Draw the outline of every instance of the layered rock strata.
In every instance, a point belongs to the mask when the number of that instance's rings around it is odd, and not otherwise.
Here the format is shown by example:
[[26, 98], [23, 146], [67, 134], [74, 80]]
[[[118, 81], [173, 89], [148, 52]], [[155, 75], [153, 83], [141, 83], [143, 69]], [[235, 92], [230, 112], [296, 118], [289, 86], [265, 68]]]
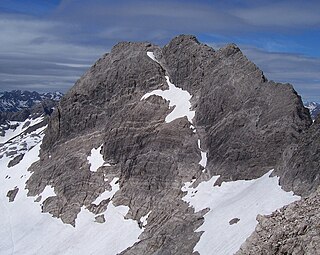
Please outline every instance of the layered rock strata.
[[[277, 167], [283, 159], [282, 153], [287, 147], [298, 143], [299, 138], [311, 125], [310, 115], [291, 85], [275, 83], [267, 80], [259, 69], [243, 55], [237, 45], [229, 45], [217, 51], [198, 42], [195, 37], [182, 35], [175, 38], [163, 48], [147, 43], [118, 43], [111, 52], [100, 58], [62, 99], [50, 119], [43, 142], [39, 160], [29, 170], [33, 173], [27, 184], [30, 196], [37, 196], [49, 185], [53, 187], [56, 195], [46, 199], [43, 204], [43, 212], [48, 212], [69, 224], [76, 225], [76, 219], [83, 206], [94, 213], [105, 211], [109, 199], [94, 206], [93, 201], [106, 190], [111, 190], [110, 183], [114, 177], [119, 177], [120, 189], [111, 200], [116, 205], [127, 205], [130, 209], [126, 217], [139, 220], [149, 213], [148, 222], [137, 243], [121, 254], [191, 254], [202, 233], [194, 231], [203, 223], [203, 216], [208, 210], [197, 212], [181, 199], [185, 195], [181, 190], [184, 183], [193, 179], [207, 179], [215, 175], [220, 175], [219, 182], [260, 177], [271, 169]], [[178, 87], [192, 94], [191, 104], [195, 114], [191, 124], [187, 117], [178, 118], [168, 123], [164, 119], [173, 109], [169, 107], [169, 102], [158, 96], [151, 96], [141, 101], [145, 94], [158, 89], [168, 89], [166, 76]], [[88, 156], [93, 148], [100, 148], [105, 164], [91, 172]], [[208, 156], [205, 172], [200, 164], [201, 150], [206, 151]], [[157, 62], [151, 59], [146, 52], [153, 52]], [[279, 176], [286, 172], [284, 168], [278, 171]], [[202, 141], [200, 151], [197, 141]]]

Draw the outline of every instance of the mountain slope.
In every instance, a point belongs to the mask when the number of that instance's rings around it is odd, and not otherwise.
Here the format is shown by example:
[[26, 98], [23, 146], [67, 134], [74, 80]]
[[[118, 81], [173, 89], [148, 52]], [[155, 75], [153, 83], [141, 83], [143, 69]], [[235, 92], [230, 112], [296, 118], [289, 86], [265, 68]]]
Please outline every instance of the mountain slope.
[[309, 109], [310, 113], [311, 116], [313, 120], [316, 119], [317, 116], [320, 111], [320, 104], [316, 102], [306, 102], [305, 105], [305, 107]]
[[[85, 241], [78, 242], [72, 237], [75, 233], [84, 234], [86, 225], [92, 239], [88, 237], [94, 255], [103, 251], [107, 254], [210, 254], [214, 248], [218, 254], [231, 254], [237, 251], [256, 226], [255, 215], [269, 213], [300, 198], [292, 193], [283, 191], [278, 184], [278, 178], [269, 176], [273, 168], [284, 184], [290, 170], [285, 162], [290, 159], [286, 152], [300, 143], [303, 136], [312, 130], [310, 115], [291, 85], [267, 81], [262, 72], [244, 56], [236, 45], [229, 45], [217, 51], [200, 43], [192, 36], [180, 35], [162, 48], [148, 43], [120, 43], [113, 47], [112, 51], [99, 59], [61, 100], [50, 118], [42, 142], [38, 161], [33, 151], [34, 162], [28, 170], [32, 173], [20, 184], [18, 192], [14, 189], [15, 178], [11, 183], [11, 202], [3, 201], [3, 206], [20, 206], [21, 200], [15, 200], [14, 195], [26, 199], [23, 188], [25, 180], [28, 196], [41, 201], [41, 208], [48, 220], [49, 214], [62, 220], [53, 219], [61, 224], [60, 235], [70, 241], [62, 248], [71, 253], [78, 252], [88, 253], [83, 247]], [[57, 233], [50, 228], [49, 235], [43, 235], [47, 228], [39, 223], [39, 232], [27, 231], [30, 239], [39, 235], [44, 237], [36, 244], [31, 245], [30, 251], [42, 252], [44, 242]], [[293, 179], [289, 177], [285, 187], [291, 187], [300, 195], [307, 194], [301, 188], [303, 182], [290, 186], [297, 179], [308, 180], [310, 175], [298, 170]], [[6, 249], [9, 255], [13, 246], [25, 247], [26, 243], [15, 239]], [[120, 245], [110, 248], [111, 243], [122, 237], [122, 233], [130, 235]], [[15, 168], [18, 174], [26, 170], [26, 165], [17, 164]], [[53, 253], [62, 252], [53, 244], [46, 252]], [[1, 235], [10, 236], [10, 226], [6, 225]], [[10, 221], [21, 223], [21, 215], [15, 215]], [[26, 238], [26, 232], [19, 228], [12, 228]], [[317, 186], [316, 180], [310, 180], [309, 185]], [[35, 220], [39, 217], [34, 210], [31, 214]], [[310, 172], [315, 173], [319, 170], [311, 167]], [[6, 156], [1, 162], [8, 163]], [[48, 194], [42, 198], [37, 198], [42, 194]], [[6, 194], [8, 186], [3, 186]], [[98, 233], [103, 228], [103, 234]]]
[[62, 95], [60, 92], [48, 93], [39, 93], [34, 91], [32, 92], [28, 91], [12, 90], [14, 91], [6, 92], [0, 92], [0, 112], [17, 112], [23, 109], [30, 108], [36, 104], [41, 102], [45, 100], [49, 100], [58, 101], [61, 99]]

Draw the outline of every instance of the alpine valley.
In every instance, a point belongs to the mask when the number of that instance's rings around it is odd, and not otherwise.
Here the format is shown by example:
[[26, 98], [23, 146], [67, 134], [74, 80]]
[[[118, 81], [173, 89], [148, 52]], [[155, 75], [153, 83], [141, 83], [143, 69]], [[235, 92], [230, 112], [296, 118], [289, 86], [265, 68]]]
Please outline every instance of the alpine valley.
[[176, 255], [273, 254], [320, 254], [320, 205], [319, 200], [320, 168], [320, 116], [313, 120], [292, 85], [269, 81], [258, 67], [247, 59], [236, 45], [230, 44], [216, 51], [190, 35], [179, 35], [162, 48], [150, 43], [120, 42], [96, 62], [57, 103], [62, 95], [58, 93], [46, 96], [28, 95], [37, 102], [29, 104], [22, 92], [14, 92], [22, 97], [17, 104], [7, 92], [0, 95], [2, 112], [14, 108], [13, 113], [2, 113], [0, 146], [0, 254], [37, 254]]

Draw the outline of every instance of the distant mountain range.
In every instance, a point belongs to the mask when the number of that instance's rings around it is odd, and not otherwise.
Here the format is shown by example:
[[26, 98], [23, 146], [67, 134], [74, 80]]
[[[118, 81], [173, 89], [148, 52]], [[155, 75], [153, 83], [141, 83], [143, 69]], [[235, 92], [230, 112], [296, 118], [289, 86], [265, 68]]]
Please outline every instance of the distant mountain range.
[[7, 92], [0, 92], [0, 112], [16, 112], [21, 111], [21, 110], [30, 108], [35, 105], [46, 100], [48, 100], [59, 101], [63, 94], [59, 92], [55, 92], [39, 93], [34, 91], [32, 92], [28, 91], [14, 90], [13, 91]]
[[303, 105], [305, 105], [305, 107], [309, 109], [312, 119], [314, 120], [320, 111], [320, 103], [314, 102], [307, 102]]

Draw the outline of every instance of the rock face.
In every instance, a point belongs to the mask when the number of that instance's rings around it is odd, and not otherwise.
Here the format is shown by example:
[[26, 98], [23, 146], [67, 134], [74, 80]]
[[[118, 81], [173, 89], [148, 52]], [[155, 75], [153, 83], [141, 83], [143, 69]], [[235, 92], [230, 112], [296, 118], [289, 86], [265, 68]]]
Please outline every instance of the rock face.
[[[290, 146], [295, 146], [300, 142], [299, 137], [307, 132], [312, 122], [308, 111], [291, 85], [267, 81], [262, 72], [244, 56], [236, 45], [229, 45], [218, 51], [199, 43], [195, 37], [182, 35], [175, 38], [163, 48], [147, 43], [118, 43], [110, 53], [100, 58], [62, 99], [50, 119], [43, 142], [39, 160], [30, 167], [32, 175], [27, 182], [28, 195], [37, 196], [49, 185], [53, 187], [56, 195], [48, 198], [43, 202], [43, 212], [48, 212], [66, 223], [75, 225], [77, 216], [83, 206], [95, 213], [102, 212], [93, 203], [98, 196], [111, 188], [110, 184], [114, 177], [119, 178], [120, 189], [112, 199], [115, 205], [124, 205], [130, 208], [127, 217], [138, 221], [149, 212], [148, 222], [137, 243], [120, 254], [191, 254], [202, 233], [194, 231], [203, 223], [203, 216], [207, 211], [196, 212], [181, 199], [184, 195], [181, 189], [185, 182], [199, 177], [206, 178], [219, 174], [221, 181], [257, 178], [279, 165], [278, 175], [286, 175], [289, 163], [284, 164], [283, 152]], [[192, 96], [192, 107], [195, 112], [193, 123], [196, 133], [190, 128], [191, 124], [185, 116], [168, 123], [164, 119], [172, 111], [167, 101], [156, 95], [141, 101], [146, 93], [158, 89], [167, 89], [166, 74], [176, 86], [188, 91]], [[92, 172], [87, 158], [91, 150], [102, 145], [104, 165]], [[197, 143], [201, 140], [201, 149], [207, 152], [208, 157], [205, 173], [199, 163], [202, 154]], [[295, 178], [308, 179], [300, 169]], [[157, 62], [148, 57], [147, 52], [154, 52]], [[100, 208], [104, 208], [110, 201], [104, 201]], [[299, 190], [300, 184], [295, 188]]]
[[283, 187], [287, 190], [292, 190], [296, 193], [305, 196], [309, 195], [316, 190], [320, 183], [320, 116], [318, 116], [311, 127], [302, 135], [300, 136], [297, 144], [292, 145], [287, 148], [283, 154], [283, 160], [277, 171], [281, 176], [280, 182]]
[[227, 46], [216, 52], [206, 46], [201, 44], [193, 37], [177, 37], [163, 49], [170, 76], [174, 83], [189, 91], [194, 97], [194, 106], [196, 110], [195, 123], [198, 129], [203, 130], [205, 148], [208, 152], [208, 164], [207, 168], [213, 174], [221, 175], [221, 181], [226, 180], [249, 179], [260, 177], [264, 173], [276, 166], [286, 146], [296, 141], [299, 134], [308, 128], [311, 122], [307, 109], [303, 107], [301, 99], [293, 89], [291, 85], [271, 82], [267, 81], [262, 72], [251, 62], [245, 57], [237, 46], [233, 44]]
[[320, 190], [318, 190], [309, 197], [285, 207], [269, 216], [258, 216], [257, 220], [259, 221], [255, 231], [247, 240], [236, 254], [238, 255], [253, 254], [264, 254], [268, 255], [277, 254], [320, 254], [320, 202], [319, 200]]

